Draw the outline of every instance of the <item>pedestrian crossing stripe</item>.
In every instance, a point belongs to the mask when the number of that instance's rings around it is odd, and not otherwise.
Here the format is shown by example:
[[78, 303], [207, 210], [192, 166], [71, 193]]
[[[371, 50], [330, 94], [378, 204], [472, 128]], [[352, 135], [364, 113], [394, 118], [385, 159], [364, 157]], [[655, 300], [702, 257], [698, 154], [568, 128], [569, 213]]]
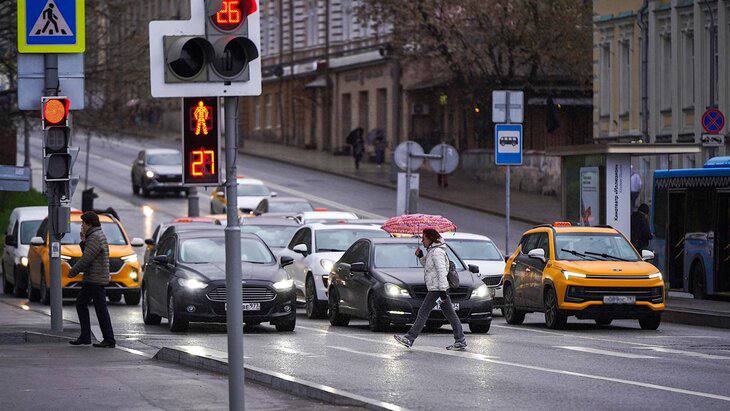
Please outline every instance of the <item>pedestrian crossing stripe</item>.
[[17, 0], [18, 32], [18, 53], [83, 53], [85, 49], [85, 0]]
[[48, 0], [42, 9], [43, 10], [29, 32], [29, 36], [73, 36], [74, 34], [59, 9], [54, 0]]

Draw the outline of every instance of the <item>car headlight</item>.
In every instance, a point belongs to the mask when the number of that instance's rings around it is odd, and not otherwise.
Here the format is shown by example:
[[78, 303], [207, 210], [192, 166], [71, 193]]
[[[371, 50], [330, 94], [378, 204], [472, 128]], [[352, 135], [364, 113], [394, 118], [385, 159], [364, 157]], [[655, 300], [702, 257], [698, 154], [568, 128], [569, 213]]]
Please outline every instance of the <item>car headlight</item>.
[[71, 260], [72, 257], [66, 255], [62, 255], [59, 257], [63, 260], [67, 261]]
[[121, 257], [121, 259], [126, 262], [133, 263], [138, 261], [138, 258], [136, 253]]
[[657, 279], [662, 280], [663, 277], [661, 272], [659, 272], [651, 274], [647, 277], [650, 279]]
[[178, 283], [183, 287], [191, 290], [195, 290], [202, 289], [206, 287], [207, 287], [207, 283], [204, 282], [194, 278], [179, 278]]
[[563, 274], [566, 280], [569, 280], [573, 278], [586, 278], [586, 274], [578, 273], [567, 271], [566, 272], [564, 269]]
[[145, 174], [147, 178], [152, 178], [156, 175], [155, 174], [153, 171], [149, 170], [147, 170]]
[[334, 261], [326, 259], [323, 259], [319, 261], [322, 268], [323, 268], [326, 273], [330, 273], [334, 266]]
[[20, 258], [20, 264], [25, 267], [29, 266], [28, 265], [28, 258], [24, 256]]
[[277, 290], [281, 291], [291, 289], [294, 285], [294, 281], [291, 279], [286, 279], [277, 282], [273, 284], [273, 287]]
[[489, 298], [493, 296], [493, 293], [491, 289], [485, 284], [483, 284], [478, 287], [472, 292], [472, 298], [481, 299]]
[[386, 294], [391, 297], [410, 297], [409, 291], [404, 288], [395, 284], [390, 283], [386, 283], [384, 287]]

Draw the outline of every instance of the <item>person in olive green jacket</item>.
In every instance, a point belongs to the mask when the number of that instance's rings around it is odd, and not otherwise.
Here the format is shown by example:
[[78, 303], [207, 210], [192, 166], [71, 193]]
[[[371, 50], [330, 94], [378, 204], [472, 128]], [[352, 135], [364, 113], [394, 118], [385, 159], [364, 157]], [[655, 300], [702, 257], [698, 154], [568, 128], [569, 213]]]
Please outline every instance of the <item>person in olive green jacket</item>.
[[98, 215], [90, 211], [82, 214], [81, 239], [82, 256], [69, 272], [69, 278], [73, 278], [81, 273], [85, 274], [81, 286], [81, 290], [76, 301], [76, 307], [81, 328], [81, 335], [75, 340], [69, 343], [73, 345], [86, 345], [91, 344], [91, 332], [88, 305], [92, 300], [103, 336], [103, 341], [94, 345], [93, 347], [114, 348], [116, 343], [106, 301], [105, 288], [110, 281], [109, 264], [109, 247], [105, 236], [102, 230]]

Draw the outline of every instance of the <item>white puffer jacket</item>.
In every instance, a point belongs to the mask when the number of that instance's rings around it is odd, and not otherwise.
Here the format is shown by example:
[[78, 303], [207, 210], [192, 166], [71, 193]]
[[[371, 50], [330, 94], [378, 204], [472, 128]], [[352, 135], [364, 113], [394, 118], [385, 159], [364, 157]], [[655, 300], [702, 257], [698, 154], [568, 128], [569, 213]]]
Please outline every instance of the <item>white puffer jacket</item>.
[[420, 258], [421, 263], [424, 267], [424, 276], [426, 285], [428, 291], [447, 291], [449, 287], [447, 276], [448, 274], [448, 260], [445, 243], [441, 242], [435, 242], [427, 250], [424, 256]]

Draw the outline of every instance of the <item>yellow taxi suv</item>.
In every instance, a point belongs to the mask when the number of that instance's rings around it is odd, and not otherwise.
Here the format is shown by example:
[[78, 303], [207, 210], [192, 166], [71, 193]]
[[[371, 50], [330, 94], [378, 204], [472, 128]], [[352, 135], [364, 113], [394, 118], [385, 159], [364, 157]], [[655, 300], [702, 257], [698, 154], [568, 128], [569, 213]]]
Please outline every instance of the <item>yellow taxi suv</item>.
[[[138, 305], [140, 301], [142, 273], [134, 247], [141, 247], [145, 245], [141, 239], [135, 238], [130, 241], [120, 221], [110, 215], [100, 214], [101, 227], [107, 239], [109, 246], [109, 265], [111, 277], [110, 282], [106, 289], [106, 294], [111, 302], [120, 302], [123, 295], [126, 305]], [[48, 219], [44, 219], [37, 230], [36, 237], [31, 238], [31, 245], [28, 255], [28, 262], [29, 276], [27, 293], [30, 301], [39, 301], [46, 305], [50, 305], [49, 237], [47, 233]], [[64, 235], [61, 241], [61, 282], [64, 298], [74, 298], [80, 291], [84, 273], [72, 279], [67, 276], [70, 269], [82, 255], [80, 246], [81, 212], [72, 211], [70, 219], [70, 232]]]
[[565, 329], [568, 317], [574, 316], [580, 319], [593, 319], [599, 325], [607, 326], [615, 319], [637, 319], [642, 329], [657, 330], [661, 321], [661, 314], [665, 307], [663, 274], [649, 262], [654, 256], [651, 251], [643, 250], [641, 255], [620, 232], [610, 227], [574, 227], [567, 223], [556, 223], [552, 225], [538, 226], [524, 233], [516, 250], [507, 262], [504, 275], [504, 315], [508, 324], [519, 325], [524, 321], [526, 312], [544, 312], [547, 327], [553, 329]]

